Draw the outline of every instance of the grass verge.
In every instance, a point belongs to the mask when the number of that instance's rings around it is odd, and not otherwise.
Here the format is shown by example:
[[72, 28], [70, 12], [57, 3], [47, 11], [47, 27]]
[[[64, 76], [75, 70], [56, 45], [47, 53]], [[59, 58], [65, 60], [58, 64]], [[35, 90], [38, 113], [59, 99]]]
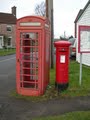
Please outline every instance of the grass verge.
[[19, 95], [15, 92], [17, 91], [13, 91], [11, 94], [11, 96], [13, 96], [17, 98], [22, 99], [36, 101], [40, 101], [49, 100], [55, 98], [65, 98], [83, 96], [90, 96], [90, 67], [86, 66], [83, 65], [83, 73], [82, 80], [82, 84], [80, 87], [79, 82], [79, 64], [77, 62], [73, 61], [70, 62], [69, 73], [69, 85], [68, 89], [62, 92], [57, 93], [59, 92], [55, 89], [54, 83], [55, 85], [55, 68], [50, 70], [50, 82], [49, 86], [48, 86], [46, 91], [44, 95], [43, 96], [35, 97], [30, 97]]
[[46, 117], [42, 118], [44, 117], [40, 118], [32, 119], [33, 120], [90, 120], [90, 111], [83, 111], [81, 112], [75, 112], [67, 113], [63, 115], [57, 116]]
[[76, 63], [78, 62], [72, 61], [70, 62], [69, 73], [69, 88], [65, 91], [60, 94], [63, 96], [68, 96], [72, 97], [79, 96], [89, 96], [90, 94], [90, 67], [83, 65], [82, 72], [82, 84], [80, 87], [79, 82], [79, 70], [80, 64]]
[[10, 48], [8, 49], [0, 49], [0, 56], [4, 56], [14, 54], [16, 53], [16, 49]]

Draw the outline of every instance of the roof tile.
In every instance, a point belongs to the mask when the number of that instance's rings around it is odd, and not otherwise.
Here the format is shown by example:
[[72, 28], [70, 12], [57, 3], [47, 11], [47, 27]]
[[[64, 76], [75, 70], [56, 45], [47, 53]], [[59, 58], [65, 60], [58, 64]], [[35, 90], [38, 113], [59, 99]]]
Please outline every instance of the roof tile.
[[16, 17], [12, 14], [4, 13], [0, 13], [0, 23], [5, 24], [16, 24]]

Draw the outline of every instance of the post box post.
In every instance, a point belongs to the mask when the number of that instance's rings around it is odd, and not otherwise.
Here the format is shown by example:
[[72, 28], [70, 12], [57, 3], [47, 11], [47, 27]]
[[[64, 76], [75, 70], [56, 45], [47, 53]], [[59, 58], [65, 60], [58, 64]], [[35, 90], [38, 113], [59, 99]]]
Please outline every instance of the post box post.
[[68, 76], [69, 72], [68, 74], [69, 69], [68, 71], [69, 67], [68, 69], [69, 61], [69, 50], [70, 52], [69, 47], [71, 44], [71, 43], [67, 41], [56, 41], [58, 42], [54, 42], [54, 47], [56, 47], [56, 77], [55, 86], [59, 91], [67, 89], [69, 82], [69, 74]]

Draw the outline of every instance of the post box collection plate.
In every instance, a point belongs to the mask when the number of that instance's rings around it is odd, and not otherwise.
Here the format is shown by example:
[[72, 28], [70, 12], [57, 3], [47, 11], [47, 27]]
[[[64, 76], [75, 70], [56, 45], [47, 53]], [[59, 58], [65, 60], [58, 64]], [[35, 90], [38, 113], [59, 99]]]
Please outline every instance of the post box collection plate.
[[60, 55], [60, 63], [65, 63], [65, 57], [66, 59], [65, 55]]

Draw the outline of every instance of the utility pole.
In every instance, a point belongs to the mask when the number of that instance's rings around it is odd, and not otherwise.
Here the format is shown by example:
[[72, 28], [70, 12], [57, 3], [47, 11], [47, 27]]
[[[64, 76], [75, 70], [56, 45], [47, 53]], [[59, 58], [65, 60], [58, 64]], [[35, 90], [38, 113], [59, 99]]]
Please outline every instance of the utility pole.
[[64, 38], [66, 38], [66, 32], [64, 30]]
[[48, 14], [48, 0], [46, 0], [46, 17], [48, 18], [49, 17]]
[[53, 57], [53, 47], [54, 37], [54, 33], [53, 20], [53, 0], [46, 0], [46, 16], [50, 21], [51, 25], [50, 29], [51, 27], [51, 68], [55, 67], [54, 66]]

